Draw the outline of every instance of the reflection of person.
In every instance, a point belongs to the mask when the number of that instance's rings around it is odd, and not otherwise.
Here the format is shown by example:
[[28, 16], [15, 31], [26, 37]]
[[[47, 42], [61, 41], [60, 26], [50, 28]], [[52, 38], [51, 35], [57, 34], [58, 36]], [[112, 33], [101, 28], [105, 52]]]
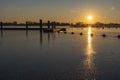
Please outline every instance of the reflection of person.
[[1, 39], [3, 36], [3, 30], [1, 30]]
[[40, 44], [42, 47], [43, 39], [42, 32], [40, 30]]

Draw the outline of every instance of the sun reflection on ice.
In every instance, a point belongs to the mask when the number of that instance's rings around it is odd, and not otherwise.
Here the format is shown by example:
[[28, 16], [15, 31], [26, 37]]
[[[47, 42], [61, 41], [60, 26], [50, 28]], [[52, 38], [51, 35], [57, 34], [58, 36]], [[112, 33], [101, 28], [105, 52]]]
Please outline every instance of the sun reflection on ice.
[[91, 33], [91, 27], [89, 25], [88, 32], [88, 44], [91, 45], [91, 35], [92, 31]]
[[88, 28], [88, 33], [87, 46], [86, 55], [86, 59], [84, 61], [84, 65], [85, 71], [84, 76], [86, 80], [96, 80], [96, 73], [95, 64], [94, 57], [95, 51], [93, 49], [92, 44], [92, 40], [91, 36], [92, 30], [90, 26]]
[[86, 58], [87, 64], [89, 69], [91, 69], [93, 65], [93, 54], [95, 53], [92, 47], [92, 40], [91, 35], [92, 31], [90, 26], [89, 25], [88, 32], [88, 40], [87, 51], [86, 56], [87, 54], [87, 60]]

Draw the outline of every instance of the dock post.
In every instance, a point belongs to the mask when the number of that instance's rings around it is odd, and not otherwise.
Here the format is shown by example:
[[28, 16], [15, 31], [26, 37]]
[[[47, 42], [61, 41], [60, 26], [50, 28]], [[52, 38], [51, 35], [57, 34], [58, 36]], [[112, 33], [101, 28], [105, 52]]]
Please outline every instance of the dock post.
[[28, 30], [28, 22], [26, 22], [26, 30]]
[[42, 19], [40, 19], [40, 31], [42, 31], [43, 27]]
[[3, 22], [0, 22], [1, 30], [3, 29]]
[[50, 29], [50, 21], [48, 21], [48, 29]]

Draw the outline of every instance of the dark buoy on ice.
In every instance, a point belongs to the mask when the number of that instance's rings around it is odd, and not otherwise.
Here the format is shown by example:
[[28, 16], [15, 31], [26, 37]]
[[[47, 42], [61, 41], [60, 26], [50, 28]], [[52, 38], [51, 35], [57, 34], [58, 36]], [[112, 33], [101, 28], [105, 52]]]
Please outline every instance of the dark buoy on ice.
[[81, 35], [83, 35], [82, 31], [80, 34]]
[[102, 37], [106, 37], [106, 34], [103, 34]]
[[71, 32], [71, 34], [74, 34], [74, 32]]
[[119, 38], [117, 39], [120, 39], [120, 35], [116, 36]]
[[91, 35], [90, 33], [91, 37], [93, 36], [92, 32]]

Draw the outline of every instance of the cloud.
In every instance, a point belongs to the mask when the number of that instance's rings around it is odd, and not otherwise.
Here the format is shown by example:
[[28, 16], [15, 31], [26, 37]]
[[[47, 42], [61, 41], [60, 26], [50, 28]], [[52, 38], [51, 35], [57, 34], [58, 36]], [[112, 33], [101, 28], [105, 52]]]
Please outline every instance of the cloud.
[[89, 11], [91, 9], [87, 9], [75, 8], [76, 9], [71, 9], [70, 12], [73, 13], [85, 12]]
[[112, 11], [116, 9], [113, 5], [110, 9], [111, 11], [112, 9]]

